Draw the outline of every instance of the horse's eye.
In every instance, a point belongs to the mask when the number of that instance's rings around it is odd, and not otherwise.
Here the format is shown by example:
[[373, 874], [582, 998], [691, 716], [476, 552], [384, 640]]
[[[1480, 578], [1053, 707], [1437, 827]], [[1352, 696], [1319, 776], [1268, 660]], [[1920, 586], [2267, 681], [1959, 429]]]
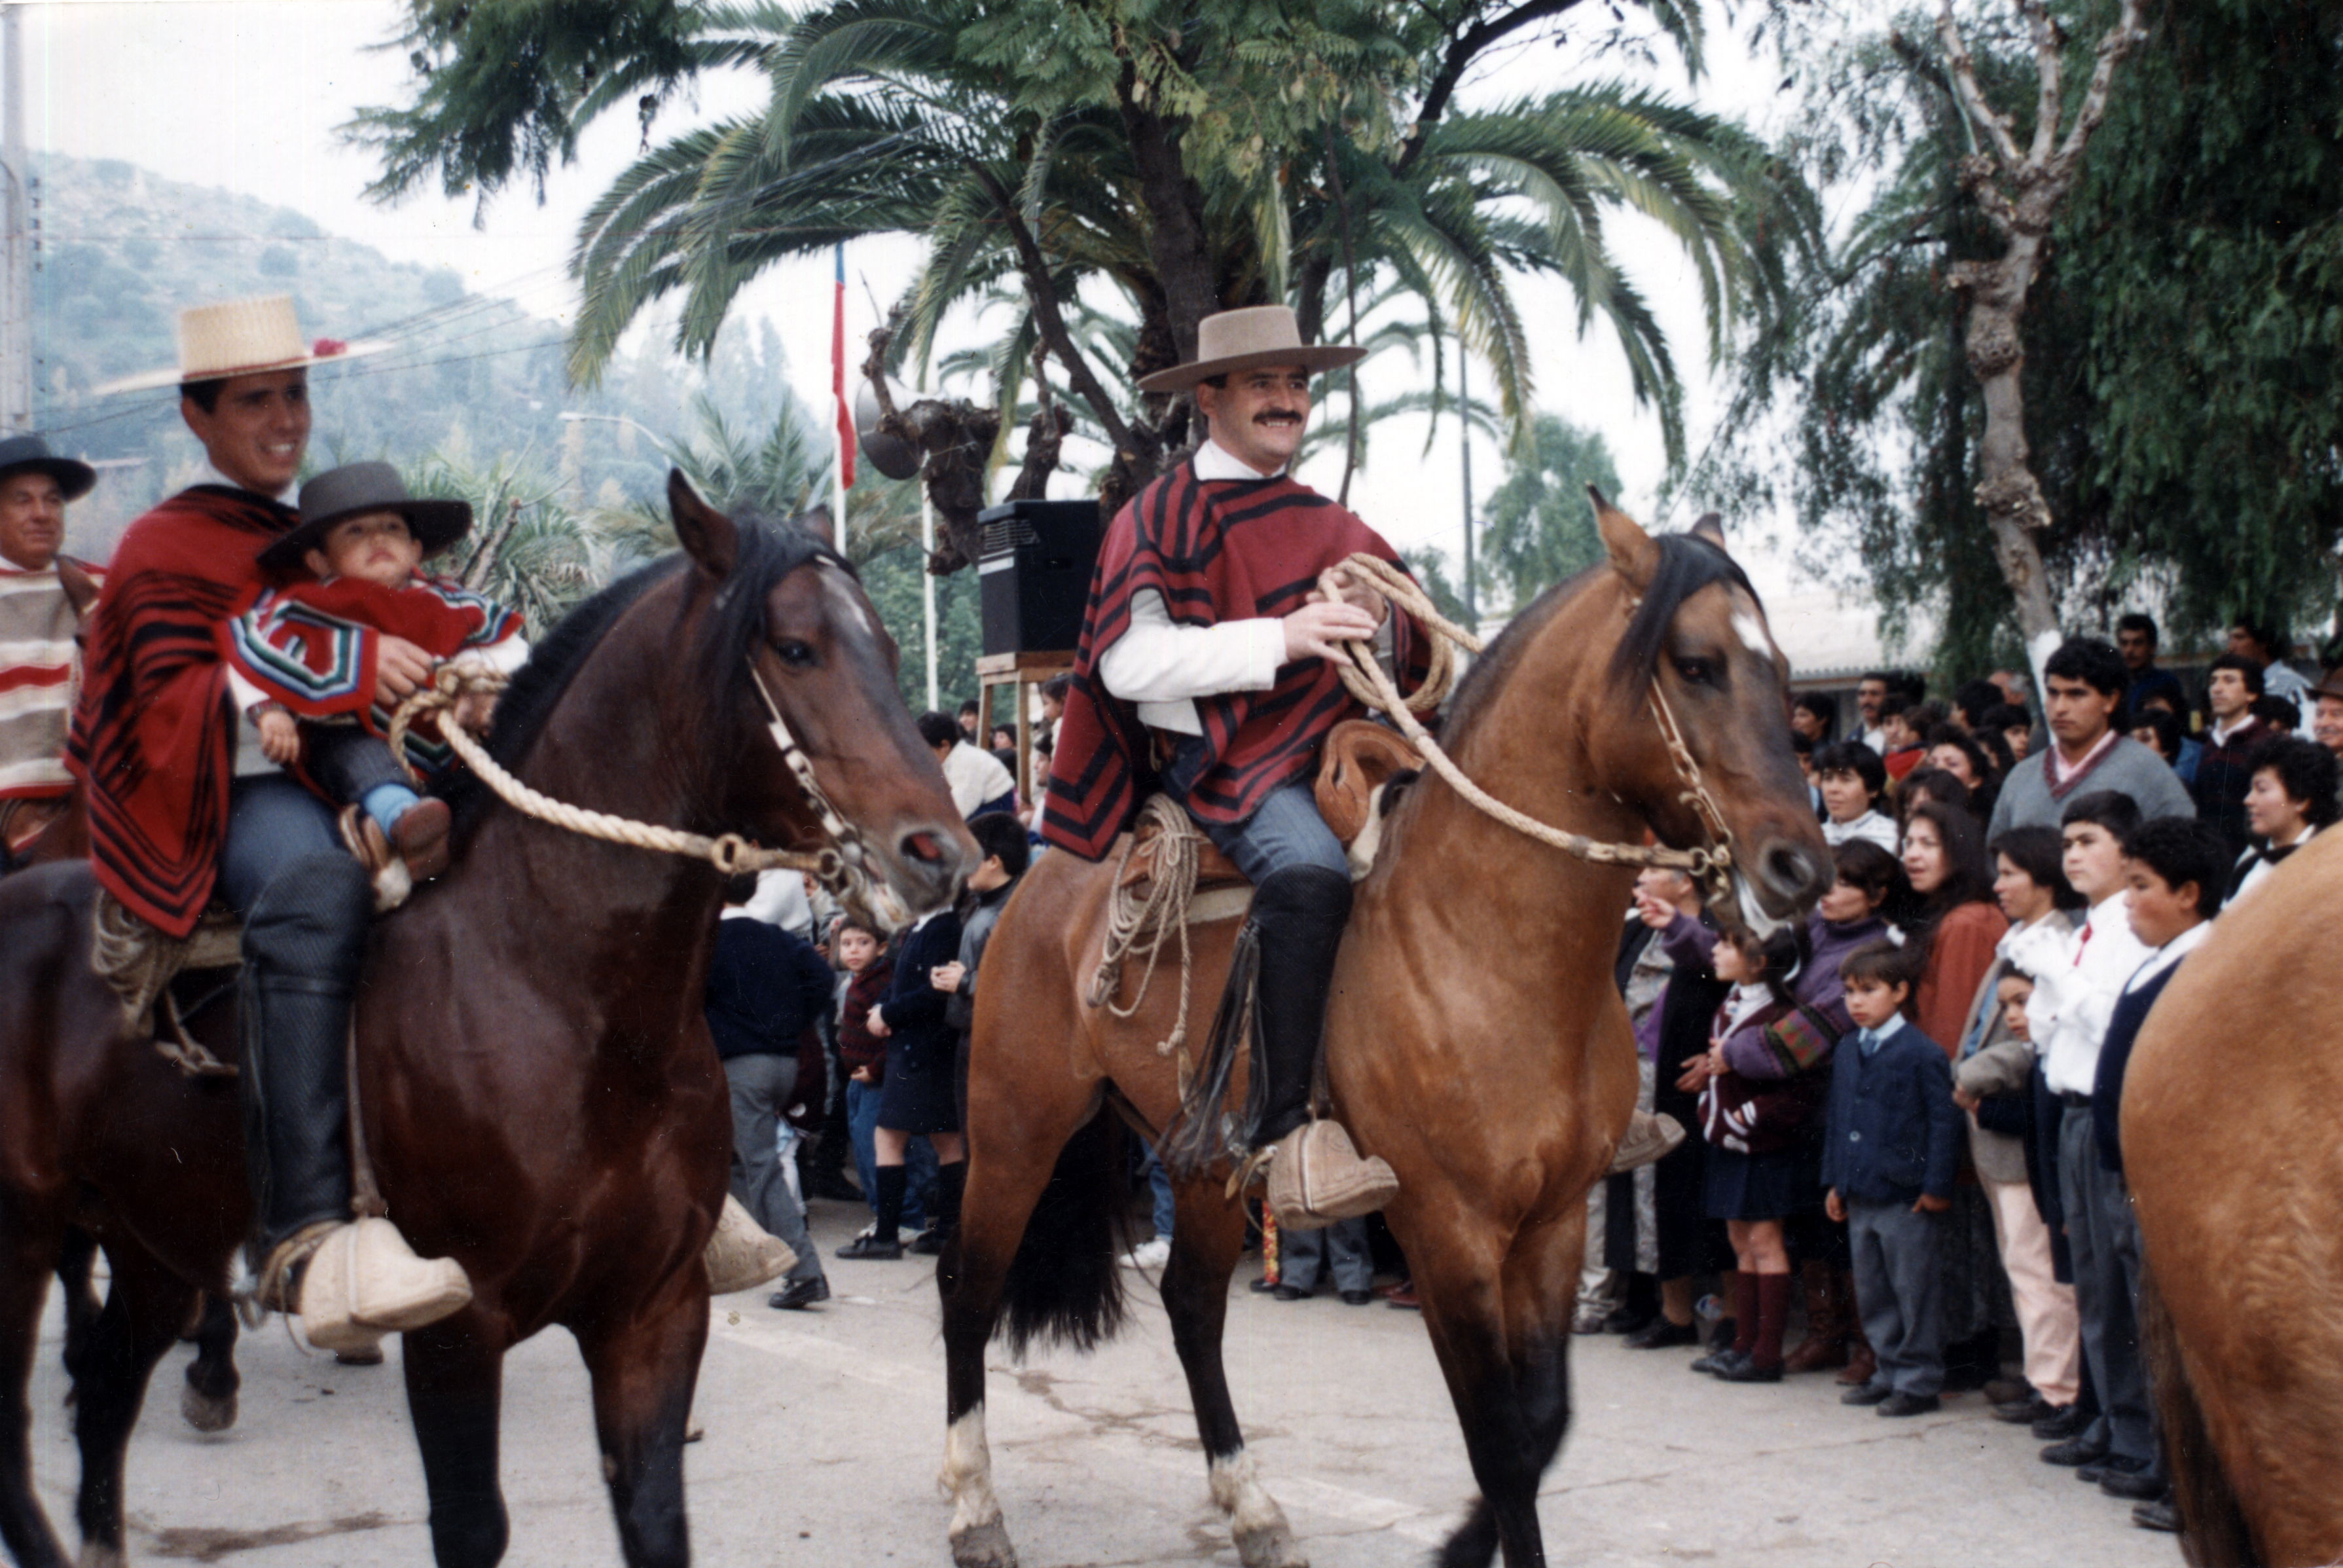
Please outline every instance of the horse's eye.
[[773, 645], [776, 656], [785, 667], [792, 668], [810, 668], [818, 662], [817, 653], [810, 644], [796, 638], [783, 638]]
[[1679, 658], [1674, 661], [1680, 676], [1686, 683], [1699, 685], [1714, 685], [1715, 677], [1715, 667], [1708, 660], [1698, 658]]

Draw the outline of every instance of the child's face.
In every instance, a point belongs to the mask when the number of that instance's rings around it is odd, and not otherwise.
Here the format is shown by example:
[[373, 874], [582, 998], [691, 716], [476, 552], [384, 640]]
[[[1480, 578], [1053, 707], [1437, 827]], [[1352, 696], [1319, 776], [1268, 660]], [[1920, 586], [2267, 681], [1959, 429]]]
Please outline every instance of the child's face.
[[1855, 923], [1868, 918], [1875, 912], [1881, 900], [1862, 887], [1841, 879], [1835, 882], [1831, 888], [1817, 902], [1817, 910], [1827, 923], [1841, 925]]
[[2197, 909], [2198, 888], [2193, 880], [2176, 890], [2148, 865], [2136, 860], [2127, 862], [2127, 913], [2134, 933], [2145, 946], [2159, 949], [2202, 920]]
[[871, 933], [855, 928], [840, 930], [837, 939], [837, 948], [841, 964], [850, 973], [860, 974], [873, 961], [879, 950], [877, 940]]
[[355, 578], [394, 590], [408, 585], [421, 559], [422, 548], [402, 517], [390, 511], [358, 515], [337, 523], [327, 532], [321, 547], [306, 552], [305, 561], [317, 578], [339, 577]]
[[2004, 737], [2015, 760], [2022, 760], [2026, 755], [2031, 735], [2030, 729], [2024, 726], [2015, 726], [2004, 730]]
[[2087, 821], [2070, 824], [2062, 829], [2063, 866], [2069, 884], [2091, 904], [2097, 905], [2122, 889], [2126, 861], [2119, 839], [2104, 825]]
[[1898, 714], [1889, 716], [1881, 721], [1882, 737], [1891, 750], [1907, 749], [1918, 745], [1918, 738], [1902, 716]]
[[1763, 972], [1762, 960], [1755, 960], [1731, 940], [1719, 940], [1713, 952], [1712, 968], [1719, 980], [1737, 983], [1755, 981]]
[[1834, 821], [1844, 823], [1856, 820], [1870, 809], [1870, 798], [1861, 775], [1852, 770], [1835, 769], [1821, 773], [1819, 785], [1825, 808]]
[[1855, 979], [1845, 981], [1845, 1000], [1849, 1016], [1858, 1026], [1876, 1030], [1896, 1015], [1909, 993], [1909, 985], [1901, 981], [1891, 985], [1874, 980]]
[[2004, 1026], [2014, 1039], [2029, 1041], [2030, 1034], [2025, 1009], [2034, 989], [2033, 980], [2023, 975], [2011, 975], [2004, 978], [1996, 987], [1996, 996]]
[[969, 875], [968, 885], [970, 890], [980, 892], [990, 891], [1005, 886], [1011, 879], [1000, 857], [994, 854], [986, 858], [984, 861]]

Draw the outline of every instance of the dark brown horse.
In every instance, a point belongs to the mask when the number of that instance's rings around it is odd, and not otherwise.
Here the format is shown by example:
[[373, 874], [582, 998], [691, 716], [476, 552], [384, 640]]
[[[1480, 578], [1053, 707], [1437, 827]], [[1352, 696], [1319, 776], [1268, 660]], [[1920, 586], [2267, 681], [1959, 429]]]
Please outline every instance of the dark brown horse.
[[[725, 1191], [730, 1135], [724, 1081], [699, 1010], [722, 883], [709, 863], [580, 838], [485, 800], [461, 813], [456, 868], [375, 928], [357, 1005], [359, 1118], [393, 1219], [421, 1253], [460, 1261], [476, 1293], [457, 1316], [405, 1337], [404, 1366], [440, 1563], [485, 1566], [502, 1557], [509, 1529], [498, 1480], [499, 1372], [508, 1348], [555, 1323], [570, 1329], [589, 1368], [603, 1467], [628, 1564], [688, 1562], [680, 1446], [708, 1323], [703, 1249]], [[649, 823], [809, 849], [821, 841], [817, 810], [785, 762], [757, 682], [810, 761], [818, 789], [859, 830], [866, 869], [916, 910], [952, 897], [972, 847], [895, 690], [894, 650], [850, 570], [799, 529], [731, 524], [674, 479], [669, 493], [684, 551], [606, 590], [552, 633], [503, 699], [490, 746], [511, 770], [552, 798]], [[196, 1291], [221, 1289], [248, 1213], [236, 1092], [228, 1082], [183, 1078], [142, 1040], [120, 1039], [118, 1004], [89, 970], [93, 881], [85, 868], [47, 866], [0, 881], [0, 1536], [25, 1568], [61, 1568], [66, 1561], [30, 1489], [26, 1383], [43, 1290], [66, 1223], [91, 1210], [114, 1266], [114, 1292], [77, 1401], [84, 1564], [121, 1560], [123, 1454], [149, 1371], [181, 1327]], [[203, 1024], [206, 1042], [230, 1055], [233, 1030]]]
[[2335, 1124], [2343, 1100], [2343, 986], [2331, 952], [2338, 898], [2343, 896], [2343, 833], [2329, 828], [2287, 860], [2250, 900], [2220, 915], [2215, 932], [2176, 972], [2140, 1030], [2124, 1084], [2120, 1138], [2149, 1279], [2140, 1321], [2188, 1562], [2202, 1568], [2275, 1568], [2340, 1563], [2343, 1559], [2343, 1142]]
[[[1569, 1318], [1583, 1254], [1584, 1192], [1603, 1172], [1633, 1105], [1637, 1072], [1624, 1009], [1610, 978], [1634, 868], [1594, 864], [1514, 833], [1426, 774], [1393, 811], [1339, 954], [1325, 1033], [1332, 1101], [1362, 1151], [1388, 1159], [1403, 1186], [1385, 1216], [1405, 1249], [1483, 1497], [1441, 1559], [1449, 1565], [1544, 1563], [1535, 1492], [1564, 1434]], [[1470, 779], [1537, 820], [1612, 842], [1639, 842], [1646, 827], [1679, 847], [1708, 841], [1646, 697], [1663, 697], [1734, 839], [1737, 900], [1725, 918], [1791, 919], [1827, 885], [1829, 861], [1790, 749], [1784, 663], [1742, 573], [1716, 546], [1688, 536], [1651, 538], [1621, 513], [1597, 507], [1609, 561], [1543, 595], [1489, 650], [1455, 699], [1442, 739]], [[1121, 1310], [1109, 1222], [1121, 1194], [1116, 1112], [1156, 1136], [1178, 1112], [1176, 1065], [1154, 1048], [1169, 1033], [1177, 988], [1161, 978], [1128, 1021], [1079, 1000], [1098, 961], [1111, 868], [1051, 854], [1031, 872], [1003, 915], [982, 961], [970, 1076], [970, 1175], [959, 1241], [940, 1272], [949, 1381], [945, 1481], [955, 1494], [951, 1543], [961, 1568], [1014, 1563], [991, 1482], [983, 1424], [984, 1350], [1004, 1306], [1012, 1346], [1053, 1334], [1082, 1345], [1112, 1330]], [[1210, 1484], [1248, 1568], [1302, 1562], [1282, 1513], [1258, 1478], [1231, 1405], [1220, 1352], [1227, 1290], [1245, 1227], [1221, 1170], [1179, 1187], [1172, 1256], [1161, 1283], [1208, 1458]], [[1196, 995], [1216, 995], [1236, 927], [1233, 920], [1197, 930]]]

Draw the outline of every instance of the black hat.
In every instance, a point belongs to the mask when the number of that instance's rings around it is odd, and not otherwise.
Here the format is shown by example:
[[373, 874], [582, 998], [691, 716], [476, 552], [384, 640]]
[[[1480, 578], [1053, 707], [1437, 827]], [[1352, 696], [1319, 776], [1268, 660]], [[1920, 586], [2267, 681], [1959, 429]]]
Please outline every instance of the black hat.
[[38, 434], [13, 437], [0, 441], [0, 479], [25, 468], [46, 474], [57, 482], [65, 500], [74, 501], [87, 494], [96, 483], [96, 471], [85, 463], [53, 455], [43, 438]]
[[410, 498], [396, 470], [387, 462], [373, 461], [348, 465], [312, 477], [299, 491], [300, 524], [268, 546], [257, 558], [262, 566], [287, 571], [299, 567], [307, 549], [321, 547], [326, 533], [337, 523], [357, 515], [388, 511], [402, 516], [428, 557], [454, 544], [470, 530], [473, 509], [465, 501]]

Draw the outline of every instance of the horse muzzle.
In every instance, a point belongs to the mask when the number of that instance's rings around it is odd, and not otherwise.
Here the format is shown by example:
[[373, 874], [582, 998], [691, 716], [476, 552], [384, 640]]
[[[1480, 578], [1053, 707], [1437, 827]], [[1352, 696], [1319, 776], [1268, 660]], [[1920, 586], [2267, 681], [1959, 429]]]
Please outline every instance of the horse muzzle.
[[1732, 878], [1736, 913], [1744, 925], [1761, 940], [1808, 910], [1832, 884], [1835, 871], [1829, 859], [1806, 846], [1785, 839], [1770, 839], [1760, 846], [1745, 869], [1736, 869]]

